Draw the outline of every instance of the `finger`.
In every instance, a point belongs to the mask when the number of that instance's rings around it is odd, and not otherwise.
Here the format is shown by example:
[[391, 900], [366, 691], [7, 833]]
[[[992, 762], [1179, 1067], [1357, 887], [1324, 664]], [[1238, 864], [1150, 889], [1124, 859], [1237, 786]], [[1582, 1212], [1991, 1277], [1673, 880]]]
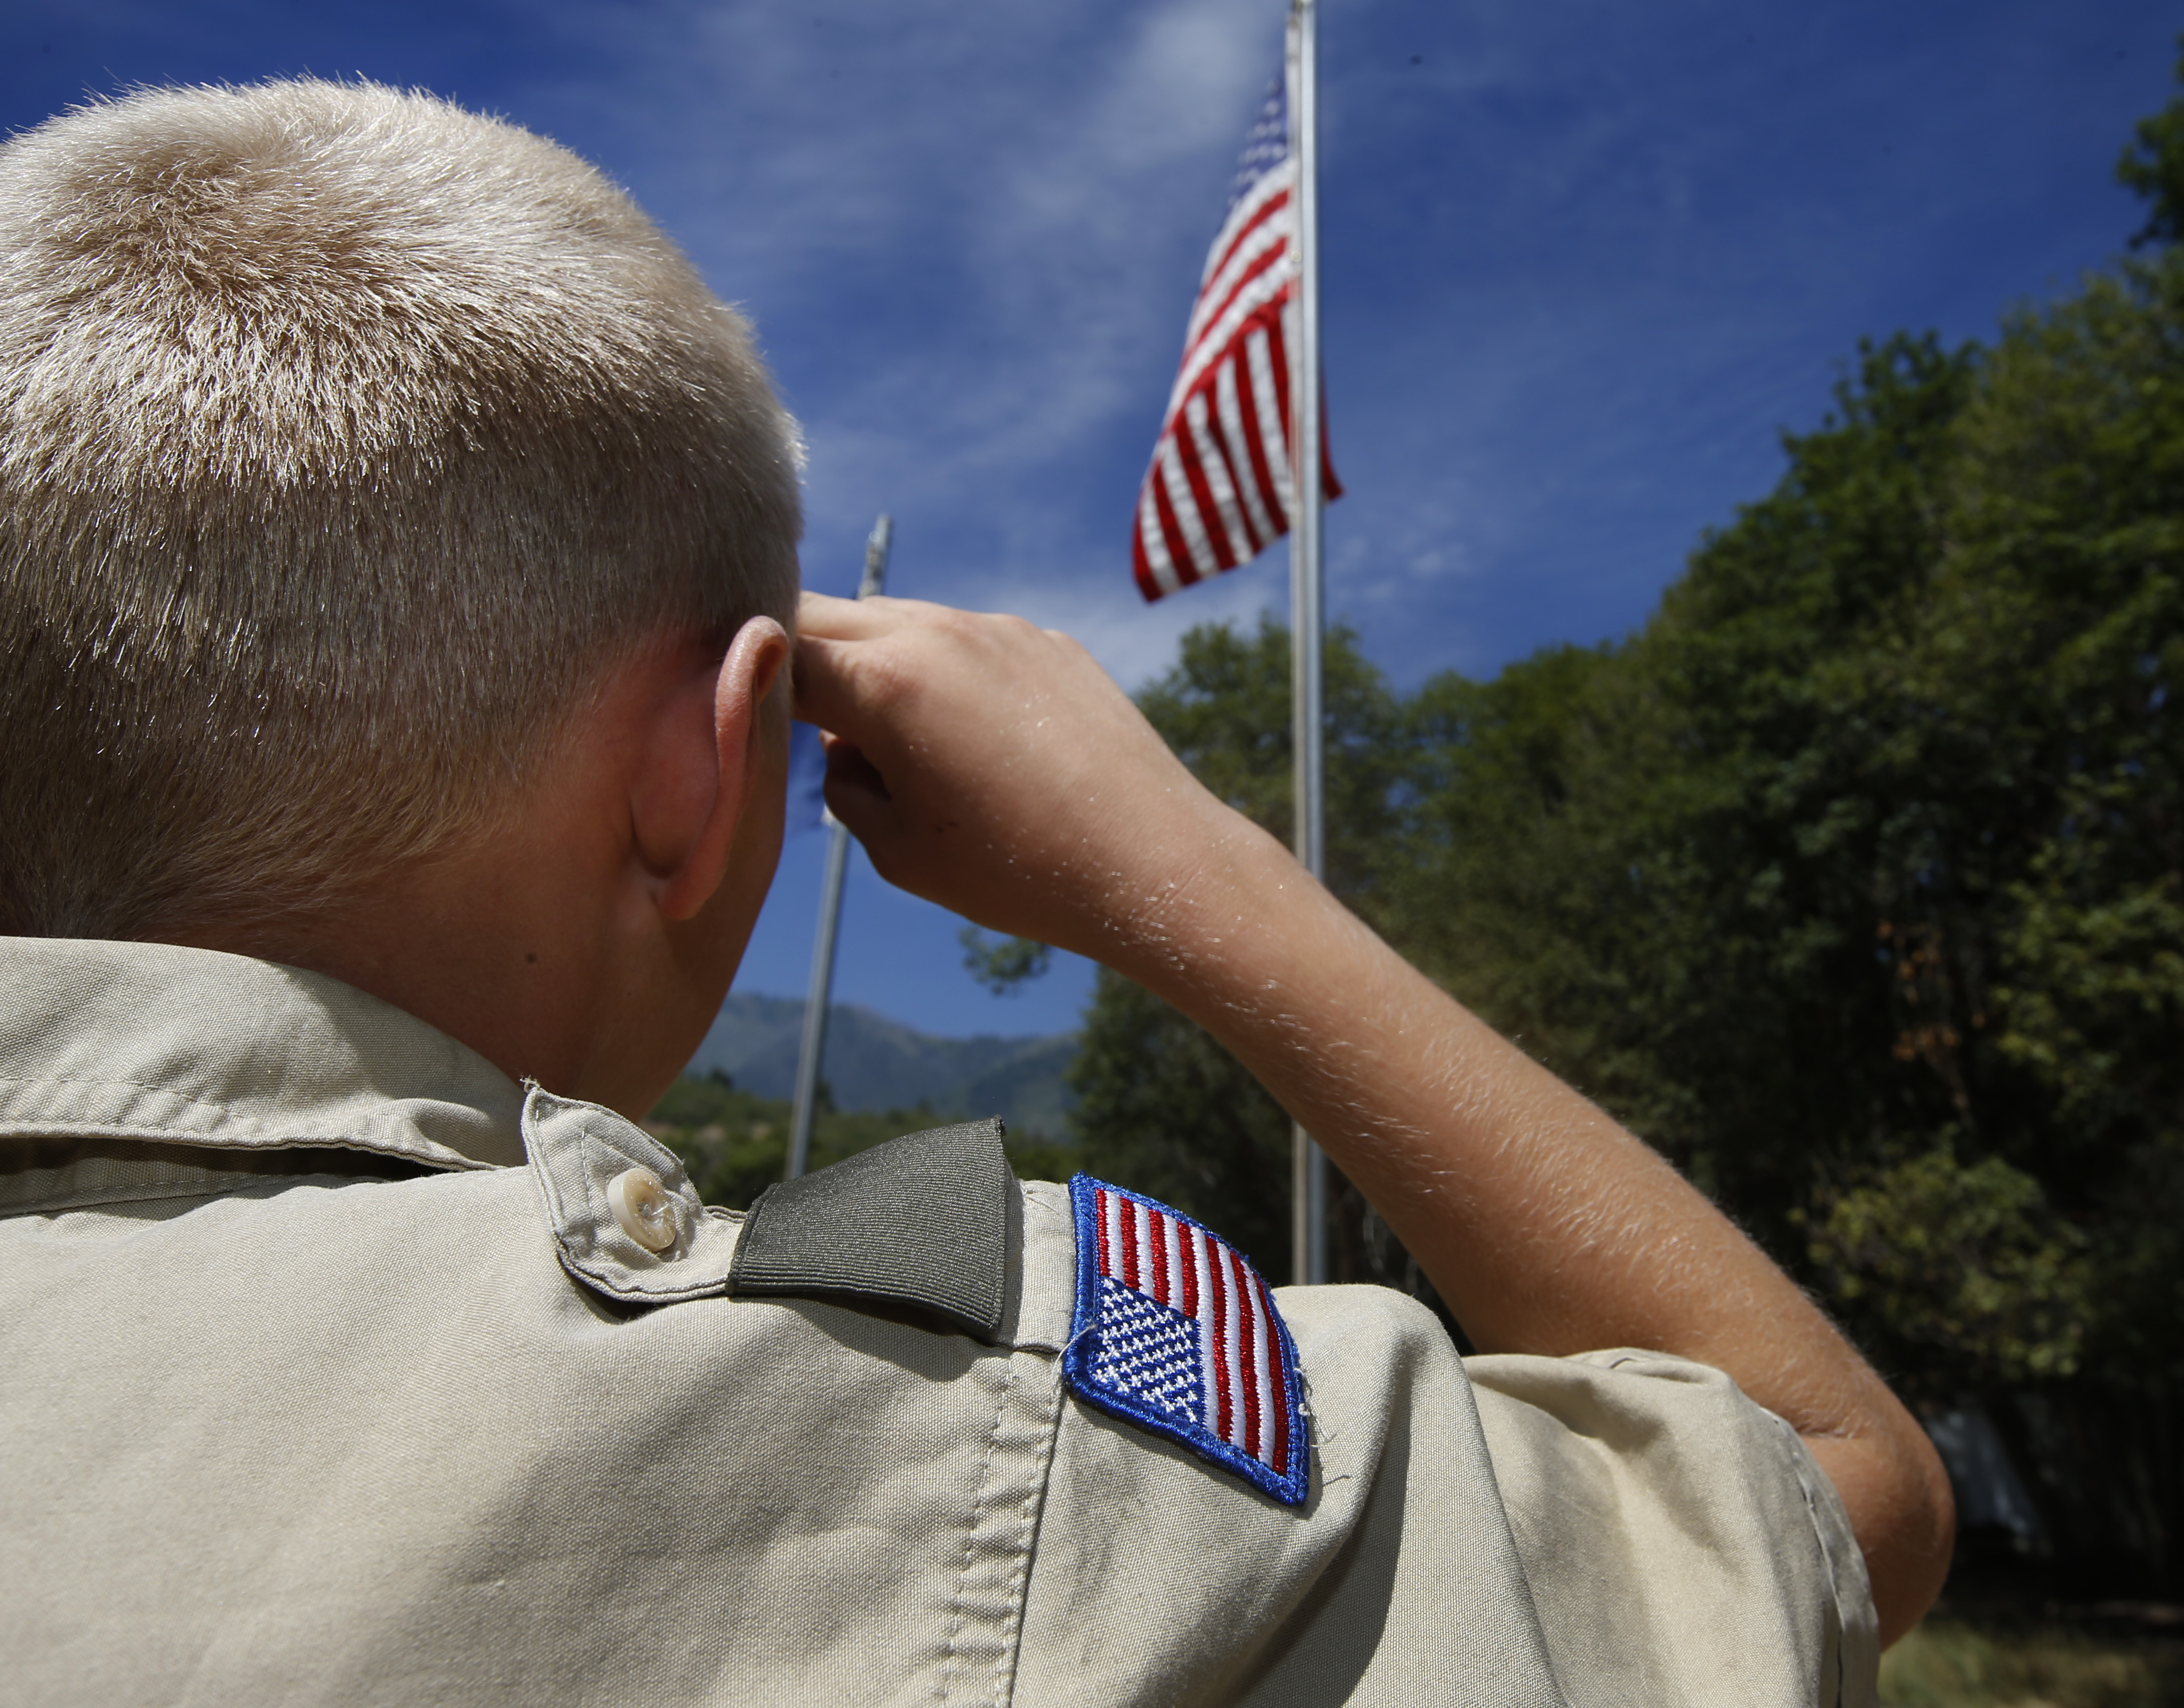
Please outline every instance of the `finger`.
[[889, 805], [893, 798], [880, 772], [853, 742], [831, 737], [826, 743], [826, 786], [830, 796], [839, 792], [845, 803], [854, 807]]
[[850, 673], [855, 650], [854, 645], [815, 639], [800, 634], [794, 660], [793, 717], [837, 734], [854, 737], [862, 720]]
[[806, 590], [800, 595], [799, 634], [811, 634], [819, 638], [850, 640], [878, 638], [927, 620], [947, 608], [929, 602], [875, 594], [865, 599], [844, 599]]
[[854, 744], [830, 739], [822, 792], [830, 812], [866, 850], [878, 871], [882, 866], [882, 853], [895, 822], [897, 807], [881, 773]]
[[806, 590], [800, 595], [797, 627], [800, 636], [845, 638], [871, 631], [870, 619], [859, 616], [866, 603]]

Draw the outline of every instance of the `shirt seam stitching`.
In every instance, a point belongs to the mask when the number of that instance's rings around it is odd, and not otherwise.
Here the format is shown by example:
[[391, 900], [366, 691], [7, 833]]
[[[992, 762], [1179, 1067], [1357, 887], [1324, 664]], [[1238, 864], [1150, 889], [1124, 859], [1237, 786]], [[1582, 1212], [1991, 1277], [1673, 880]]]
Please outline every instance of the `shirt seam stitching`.
[[993, 1422], [988, 1432], [986, 1449], [982, 1460], [978, 1486], [967, 1523], [962, 1562], [954, 1597], [947, 1644], [943, 1655], [937, 1700], [944, 1704], [950, 1700], [950, 1687], [963, 1631], [968, 1618], [967, 1603], [982, 1515], [987, 1510], [993, 1480], [993, 1468], [1002, 1427], [1017, 1381], [1016, 1360], [1011, 1358]]
[[[1043, 1410], [1037, 1415], [1040, 1445], [1036, 1454], [1037, 1462], [1017, 1516], [1017, 1559], [1009, 1588], [1004, 1640], [994, 1672], [993, 1700], [997, 1705], [1014, 1700], [1013, 1684], [1019, 1658], [1028, 1601], [1028, 1583], [1038, 1533], [1041, 1524], [1066, 1382], [1057, 1360]], [[1013, 1371], [1016, 1357], [1038, 1357], [1036, 1353], [1018, 1352], [1011, 1358]]]

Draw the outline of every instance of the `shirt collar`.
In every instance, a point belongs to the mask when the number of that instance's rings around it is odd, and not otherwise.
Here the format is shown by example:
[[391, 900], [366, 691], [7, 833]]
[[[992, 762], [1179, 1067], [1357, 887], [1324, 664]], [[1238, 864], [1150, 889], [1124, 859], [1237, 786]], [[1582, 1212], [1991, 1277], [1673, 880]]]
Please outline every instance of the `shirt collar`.
[[[237, 1153], [288, 1152], [308, 1147], [364, 1152], [440, 1169], [482, 1169], [521, 1164], [521, 1088], [484, 1058], [425, 1022], [332, 978], [245, 957], [166, 945], [0, 937], [0, 1163], [56, 1140], [203, 1147]], [[267, 1156], [272, 1168], [293, 1167], [297, 1159]]]

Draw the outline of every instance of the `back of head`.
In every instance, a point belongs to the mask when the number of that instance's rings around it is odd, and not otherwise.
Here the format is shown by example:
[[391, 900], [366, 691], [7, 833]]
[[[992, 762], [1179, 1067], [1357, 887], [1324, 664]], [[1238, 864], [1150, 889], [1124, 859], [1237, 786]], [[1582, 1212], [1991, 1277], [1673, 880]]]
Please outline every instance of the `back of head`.
[[790, 615], [794, 598], [798, 447], [744, 327], [620, 191], [566, 151], [515, 127], [374, 86], [296, 81], [248, 88], [156, 91], [73, 112], [0, 147], [0, 930], [116, 938], [203, 931], [326, 905], [493, 821], [524, 785], [609, 668], [667, 629], [724, 637], [752, 614]]

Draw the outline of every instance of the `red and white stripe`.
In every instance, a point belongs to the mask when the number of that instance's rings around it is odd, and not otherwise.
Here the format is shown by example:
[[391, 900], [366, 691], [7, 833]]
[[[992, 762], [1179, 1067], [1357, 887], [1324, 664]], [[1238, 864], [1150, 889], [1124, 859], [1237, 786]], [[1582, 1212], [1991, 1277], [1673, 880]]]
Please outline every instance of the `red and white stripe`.
[[[1184, 350], [1155, 452], [1139, 496], [1133, 550], [1134, 577], [1148, 601], [1249, 561], [1290, 527], [1292, 508], [1289, 354], [1294, 323], [1294, 162], [1286, 160], [1262, 176], [1231, 210], [1209, 253], [1187, 329]], [[1323, 491], [1330, 498], [1341, 491], [1323, 456]]]
[[1290, 1396], [1273, 1306], [1263, 1281], [1234, 1250], [1206, 1231], [1133, 1197], [1102, 1188], [1096, 1196], [1100, 1273], [1195, 1320], [1200, 1331], [1206, 1411], [1201, 1421], [1216, 1436], [1284, 1476], [1290, 1474]]

